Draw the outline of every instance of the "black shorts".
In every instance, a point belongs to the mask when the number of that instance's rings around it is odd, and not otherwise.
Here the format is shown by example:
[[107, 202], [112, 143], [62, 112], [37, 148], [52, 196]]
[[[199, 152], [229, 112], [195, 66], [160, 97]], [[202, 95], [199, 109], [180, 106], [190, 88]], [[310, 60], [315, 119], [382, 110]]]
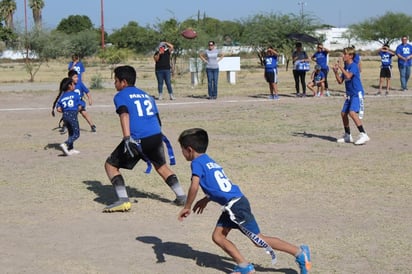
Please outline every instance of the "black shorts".
[[[144, 154], [156, 168], [166, 164], [164, 148], [163, 144], [162, 133], [139, 140]], [[111, 165], [117, 168], [132, 169], [137, 164], [139, 160], [143, 158], [140, 154], [136, 153], [133, 158], [128, 153], [124, 151], [124, 141], [122, 141], [115, 149], [107, 159], [106, 162]]]
[[264, 76], [267, 82], [270, 83], [276, 83], [278, 82], [277, 75], [277, 69], [273, 69], [272, 71], [265, 71]]
[[380, 77], [383, 78], [391, 78], [392, 74], [392, 71], [390, 67], [384, 67], [386, 68], [381, 68], [380, 73]]

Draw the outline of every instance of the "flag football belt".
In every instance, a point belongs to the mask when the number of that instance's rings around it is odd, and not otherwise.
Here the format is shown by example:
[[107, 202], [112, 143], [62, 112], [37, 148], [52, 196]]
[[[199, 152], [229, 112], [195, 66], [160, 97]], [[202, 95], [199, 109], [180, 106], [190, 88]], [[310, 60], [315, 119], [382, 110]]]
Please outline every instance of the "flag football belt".
[[260, 238], [260, 237], [243, 226], [244, 221], [240, 222], [237, 221], [235, 215], [231, 209], [231, 208], [235, 203], [241, 199], [240, 197], [231, 200], [224, 206], [223, 206], [222, 210], [227, 212], [229, 215], [231, 220], [238, 225], [242, 232], [257, 245], [260, 246], [265, 249], [266, 253], [267, 253], [271, 256], [272, 260], [272, 264], [276, 264], [277, 260], [276, 254], [275, 252], [270, 245], [266, 243], [266, 241]]
[[[174, 165], [177, 163], [176, 162], [173, 149], [171, 144], [167, 137], [164, 135], [162, 135], [162, 140], [165, 144], [167, 148], [170, 164], [170, 165]], [[138, 152], [143, 160], [146, 162], [147, 166], [145, 173], [149, 174], [151, 172], [152, 166], [152, 165], [149, 158], [144, 154], [139, 140], [137, 147]]]

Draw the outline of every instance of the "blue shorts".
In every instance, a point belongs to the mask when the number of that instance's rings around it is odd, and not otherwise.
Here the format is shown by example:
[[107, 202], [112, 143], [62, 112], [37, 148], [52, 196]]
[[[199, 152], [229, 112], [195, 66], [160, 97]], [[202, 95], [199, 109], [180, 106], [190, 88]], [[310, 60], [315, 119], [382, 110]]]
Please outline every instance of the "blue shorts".
[[226, 207], [221, 215], [218, 220], [216, 226], [224, 227], [225, 228], [240, 229], [239, 224], [247, 230], [257, 235], [261, 232], [258, 225], [253, 214], [252, 215], [250, 204], [247, 198], [243, 196], [228, 209]]
[[344, 113], [348, 113], [351, 111], [358, 113], [361, 107], [361, 104], [363, 100], [357, 96], [351, 96], [353, 97], [348, 97], [345, 101], [342, 108], [342, 112]]

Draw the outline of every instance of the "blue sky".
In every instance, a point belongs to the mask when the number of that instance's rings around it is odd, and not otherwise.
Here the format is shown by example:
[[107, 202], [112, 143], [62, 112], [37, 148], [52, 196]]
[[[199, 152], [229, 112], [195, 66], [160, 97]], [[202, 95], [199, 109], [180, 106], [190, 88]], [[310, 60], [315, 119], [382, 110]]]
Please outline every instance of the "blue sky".
[[[179, 0], [171, 1], [161, 0], [104, 0], [105, 30], [110, 33], [115, 29], [119, 29], [130, 21], [136, 21], [142, 26], [151, 25], [172, 18], [182, 21], [189, 18], [196, 18], [198, 13], [221, 20], [240, 20], [259, 13], [265, 14], [270, 13], [292, 14], [300, 15], [301, 11], [312, 16], [316, 16], [323, 23], [341, 27], [360, 22], [368, 18], [384, 15], [386, 11], [401, 12], [412, 16], [412, 0], [287, 0]], [[101, 0], [45, 0], [45, 7], [43, 11], [43, 23], [48, 28], [55, 28], [60, 21], [70, 15], [88, 15], [95, 27], [101, 26], [100, 6]], [[17, 26], [24, 28], [24, 0], [17, 0], [17, 9], [14, 19]], [[29, 29], [32, 25], [31, 9], [27, 8]]]

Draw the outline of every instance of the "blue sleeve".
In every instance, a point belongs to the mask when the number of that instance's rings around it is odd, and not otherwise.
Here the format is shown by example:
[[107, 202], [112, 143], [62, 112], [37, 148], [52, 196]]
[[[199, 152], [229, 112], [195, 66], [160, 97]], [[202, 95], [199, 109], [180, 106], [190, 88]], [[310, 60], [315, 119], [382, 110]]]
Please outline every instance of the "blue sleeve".
[[78, 83], [80, 84], [81, 90], [85, 93], [89, 93], [89, 90], [83, 82]]

